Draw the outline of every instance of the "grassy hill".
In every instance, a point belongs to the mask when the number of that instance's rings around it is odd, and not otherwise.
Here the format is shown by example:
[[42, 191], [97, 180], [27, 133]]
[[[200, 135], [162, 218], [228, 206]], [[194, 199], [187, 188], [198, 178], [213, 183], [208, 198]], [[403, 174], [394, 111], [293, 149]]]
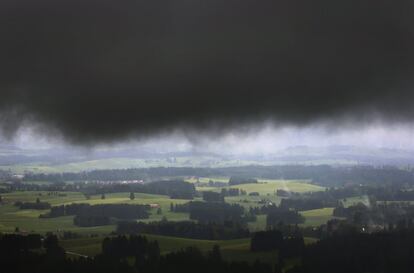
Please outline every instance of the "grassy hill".
[[[253, 262], [258, 259], [264, 262], [272, 263], [276, 261], [277, 253], [275, 252], [253, 253], [249, 251], [250, 245], [250, 238], [231, 240], [222, 240], [218, 241], [208, 240], [200, 240], [183, 238], [154, 235], [145, 235], [149, 239], [158, 241], [160, 246], [161, 252], [163, 254], [170, 252], [179, 250], [187, 247], [194, 246], [205, 252], [211, 250], [214, 245], [219, 245], [221, 249], [223, 257], [228, 260], [246, 261]], [[104, 237], [98, 236], [100, 237], [63, 240], [61, 241], [61, 245], [68, 251], [80, 254], [82, 255], [93, 256], [101, 252], [101, 243]]]

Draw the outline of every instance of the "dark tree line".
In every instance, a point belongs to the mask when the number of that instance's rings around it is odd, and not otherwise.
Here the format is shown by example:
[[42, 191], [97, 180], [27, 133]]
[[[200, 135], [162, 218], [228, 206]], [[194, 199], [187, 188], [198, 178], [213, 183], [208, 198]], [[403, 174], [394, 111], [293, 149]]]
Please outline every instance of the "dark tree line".
[[102, 216], [113, 217], [123, 219], [143, 219], [149, 217], [149, 205], [131, 204], [102, 204], [92, 205], [84, 203], [73, 203], [73, 204], [57, 206], [52, 207], [50, 213], [43, 215], [44, 218], [49, 217], [55, 217], [75, 215], [87, 215]]
[[180, 212], [189, 213], [192, 220], [196, 220], [200, 223], [209, 223], [222, 224], [226, 223], [235, 224], [246, 224], [246, 217], [245, 212], [243, 207], [237, 204], [230, 204], [222, 202], [208, 202], [192, 201], [187, 203], [181, 204], [171, 204], [170, 211], [176, 212]]
[[[81, 258], [71, 259], [65, 256], [65, 250], [60, 247], [56, 236], [48, 236], [42, 241], [40, 235], [0, 235], [0, 270], [7, 273], [24, 273], [28, 272], [39, 273], [88, 273], [92, 272], [109, 273], [173, 273], [177, 272], [188, 273], [198, 272], [205, 273], [217, 272], [222, 273], [322, 273], [411, 273], [414, 267], [414, 229], [402, 229], [383, 232], [369, 233], [360, 233], [353, 231], [336, 232], [312, 244], [304, 245], [302, 236], [287, 236], [279, 231], [269, 231], [254, 234], [252, 238], [252, 251], [278, 251], [278, 258], [275, 262], [275, 270], [269, 265], [258, 262], [251, 264], [244, 262], [228, 262], [223, 259], [220, 249], [217, 245], [206, 254], [193, 247], [162, 255], [158, 243], [141, 236], [118, 236], [104, 239], [102, 243], [102, 253], [93, 258]], [[294, 267], [287, 267], [289, 258], [298, 261]]]
[[304, 223], [305, 219], [304, 218], [298, 211], [290, 209], [282, 208], [275, 206], [267, 206], [269, 207], [264, 207], [262, 210], [266, 211], [266, 223], [267, 227], [276, 227], [280, 225], [280, 224], [295, 225], [299, 224]]
[[170, 206], [170, 211], [173, 212], [189, 213], [190, 209], [190, 202], [182, 204], [175, 204], [171, 203]]
[[[257, 262], [250, 264], [246, 262], [228, 262], [223, 259], [221, 253], [220, 249], [217, 245], [205, 255], [198, 249], [194, 247], [185, 248], [179, 251], [169, 253], [162, 256], [157, 241], [150, 241], [141, 236], [121, 236], [104, 239], [102, 243], [102, 253], [93, 258], [85, 258], [81, 257], [74, 259], [67, 258], [63, 249], [59, 246], [57, 238], [53, 236], [44, 239], [43, 248], [47, 251], [33, 251], [21, 245], [12, 243], [4, 244], [0, 238], [0, 267], [2, 271], [6, 273], [25, 273], [29, 272], [38, 273], [89, 273], [93, 272], [108, 273], [158, 273], [174, 273], [178, 272], [185, 273], [191, 273], [195, 272], [206, 273], [216, 272], [221, 273], [272, 273], [272, 269], [270, 265]], [[10, 251], [11, 248], [16, 251]]]
[[193, 199], [196, 192], [194, 185], [191, 183], [186, 182], [182, 180], [164, 180], [162, 181], [155, 181], [147, 184], [131, 183], [113, 183], [91, 182], [85, 182], [81, 181], [76, 183], [55, 183], [51, 185], [43, 185], [19, 183], [8, 185], [6, 187], [7, 192], [12, 191], [37, 191], [60, 192], [74, 191], [81, 192], [88, 196], [93, 195], [100, 195], [110, 193], [129, 192], [154, 194], [167, 195], [174, 199]]
[[302, 259], [302, 264], [287, 272], [292, 273], [347, 273], [351, 272], [356, 273], [364, 273], [368, 272], [377, 273], [385, 272], [394, 273], [406, 273], [413, 272], [414, 266], [414, 261], [413, 257], [414, 251], [414, 230], [409, 230], [405, 229], [391, 232], [381, 232], [369, 234], [363, 233], [353, 233], [355, 232], [334, 235], [310, 245], [306, 246]]
[[281, 231], [277, 230], [270, 230], [266, 231], [262, 231], [254, 233], [251, 240], [251, 251], [255, 252], [272, 251], [278, 251], [278, 260], [276, 264], [276, 271], [280, 271], [285, 265], [287, 259], [302, 257], [305, 249], [305, 245], [303, 236], [298, 233], [289, 236], [285, 236]]
[[83, 227], [106, 225], [112, 224], [112, 218], [121, 219], [145, 219], [149, 217], [149, 211], [150, 207], [148, 205], [116, 204], [100, 204], [96, 205], [84, 204], [71, 204], [52, 207], [49, 213], [40, 215], [40, 218], [51, 218], [65, 216], [75, 215], [73, 220], [75, 225]]
[[212, 202], [189, 202], [189, 209], [190, 219], [196, 220], [200, 223], [207, 223], [224, 224], [228, 223], [233, 224], [239, 224], [244, 223], [243, 214], [244, 216], [244, 208], [239, 205], [235, 204], [222, 203]]
[[232, 225], [206, 224], [202, 224], [189, 221], [174, 222], [166, 221], [162, 221], [158, 222], [145, 223], [139, 222], [120, 222], [118, 223], [116, 232], [120, 234], [154, 234], [177, 237], [211, 240], [227, 240], [232, 239], [245, 238], [250, 236], [249, 230], [243, 226], [237, 225], [236, 224]]
[[230, 186], [244, 184], [258, 183], [257, 179], [249, 177], [243, 176], [231, 176], [228, 183]]
[[318, 199], [310, 198], [293, 198], [289, 199], [282, 199], [280, 204], [280, 208], [285, 209], [292, 209], [300, 211], [318, 209], [328, 207], [334, 207], [338, 206], [338, 202], [337, 200], [327, 201]]
[[118, 183], [108, 184], [103, 184], [98, 182], [94, 183], [90, 183], [78, 185], [76, 186], [80, 186], [80, 191], [86, 194], [90, 195], [110, 193], [125, 192], [145, 193], [154, 194], [167, 195], [173, 199], [193, 199], [196, 192], [194, 185], [190, 183], [180, 180], [167, 180], [163, 181], [155, 181], [150, 183], [144, 184], [130, 183], [132, 184], [122, 184]]
[[21, 209], [26, 209], [43, 210], [49, 209], [51, 208], [51, 204], [47, 202], [41, 202], [39, 198], [34, 202], [24, 202], [18, 201], [13, 204]]
[[73, 219], [73, 224], [80, 227], [89, 227], [100, 226], [109, 225], [113, 222], [110, 217], [106, 216], [96, 215], [76, 215]]
[[180, 177], [187, 176], [210, 177], [215, 176], [244, 177], [252, 177], [266, 179], [303, 179], [310, 180], [316, 183], [330, 187], [334, 186], [353, 185], [397, 185], [401, 186], [414, 184], [414, 170], [387, 166], [383, 167], [359, 166], [333, 166], [323, 165], [315, 166], [293, 165], [284, 165], [282, 166], [251, 166], [219, 168], [160, 168], [134, 169], [110, 170], [97, 170], [88, 172], [76, 173], [48, 174], [26, 174], [23, 180], [30, 181], [49, 181], [53, 182], [70, 181], [113, 181], [158, 179], [162, 177]]
[[359, 204], [345, 208], [346, 207], [340, 206], [336, 207], [333, 212], [333, 215], [337, 217], [342, 217], [347, 219], [349, 223], [367, 227], [374, 225], [379, 225], [385, 228], [390, 228], [398, 226], [411, 228], [414, 227], [414, 206], [409, 203], [386, 203], [372, 204], [369, 208], [360, 202]]
[[246, 195], [247, 193], [247, 192], [241, 189], [235, 188], [224, 188], [222, 189], [221, 190], [221, 194], [226, 197], [227, 196], [235, 196]]
[[220, 193], [209, 191], [203, 191], [202, 193], [203, 199], [204, 201], [209, 202], [224, 202], [224, 195]]
[[59, 246], [57, 237], [53, 235], [50, 235], [44, 238], [37, 234], [21, 235], [11, 234], [0, 235], [0, 271], [7, 273], [20, 272], [42, 272], [41, 270], [48, 268], [57, 270], [56, 264], [59, 264], [65, 260], [65, 250]]

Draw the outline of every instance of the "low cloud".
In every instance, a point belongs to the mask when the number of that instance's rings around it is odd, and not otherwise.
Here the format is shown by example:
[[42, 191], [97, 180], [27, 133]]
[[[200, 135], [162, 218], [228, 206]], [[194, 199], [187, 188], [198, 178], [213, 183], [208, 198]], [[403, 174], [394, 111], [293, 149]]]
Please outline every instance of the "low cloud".
[[215, 132], [265, 122], [276, 124], [301, 126], [321, 122], [336, 124], [344, 122], [356, 123], [377, 119], [392, 122], [411, 122], [414, 116], [411, 105], [414, 98], [413, 86], [414, 60], [414, 9], [412, 1], [361, 0], [334, 1], [322, 0], [310, 1], [198, 0], [186, 1], [164, 0], [145, 1], [85, 0], [5, 0], [0, 2], [0, 94], [0, 124], [4, 135], [11, 136], [23, 125], [37, 126], [39, 132], [48, 135], [61, 135], [66, 141], [83, 144], [107, 142], [134, 137], [141, 137], [178, 130], [200, 132]]

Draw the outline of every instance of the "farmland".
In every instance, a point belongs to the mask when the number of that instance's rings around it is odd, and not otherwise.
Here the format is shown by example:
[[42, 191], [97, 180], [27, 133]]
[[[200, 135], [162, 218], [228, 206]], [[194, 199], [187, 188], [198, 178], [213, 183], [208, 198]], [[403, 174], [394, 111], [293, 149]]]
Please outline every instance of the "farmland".
[[[14, 204], [18, 202], [34, 202], [38, 200], [49, 203], [53, 206], [57, 206], [73, 204], [88, 204], [92, 205], [111, 204], [157, 204], [159, 208], [151, 208], [149, 218], [138, 220], [146, 223], [163, 220], [174, 221], [181, 221], [190, 220], [188, 212], [175, 212], [170, 210], [171, 205], [185, 204], [189, 200], [181, 199], [173, 199], [166, 195], [143, 193], [134, 193], [134, 198], [130, 199], [130, 192], [105, 193], [104, 198], [102, 194], [88, 195], [74, 191], [57, 192], [41, 191], [16, 191], [2, 194], [2, 203], [0, 207], [0, 232], [12, 233], [10, 232], [38, 233], [42, 234], [53, 233], [61, 237], [69, 231], [79, 237], [62, 239], [61, 244], [70, 256], [76, 257], [81, 255], [94, 256], [100, 253], [102, 249], [102, 239], [111, 235], [117, 229], [115, 224], [87, 227], [80, 227], [74, 224], [74, 216], [64, 216], [53, 218], [39, 218], [40, 214], [45, 214], [49, 210], [20, 209]], [[249, 184], [220, 187], [208, 186], [208, 182], [212, 180], [216, 182], [227, 183], [228, 177], [213, 178], [203, 177], [195, 179], [190, 177], [185, 180], [191, 183], [197, 183], [197, 191], [202, 195], [202, 191], [209, 191], [220, 192], [223, 188], [227, 189], [236, 188], [242, 189], [248, 193], [244, 196], [229, 196], [224, 199], [226, 203], [240, 205], [246, 209], [259, 206], [263, 200], [278, 204], [282, 198], [274, 193], [279, 189], [287, 190], [293, 192], [299, 192], [322, 191], [323, 187], [312, 185], [308, 181], [290, 180], [261, 180], [256, 184]], [[250, 238], [227, 240], [205, 240], [146, 234], [145, 236], [150, 240], [156, 240], [159, 244], [162, 255], [188, 247], [196, 247], [206, 254], [215, 245], [220, 246], [223, 258], [229, 261], [246, 261], [250, 263], [259, 260], [272, 265], [277, 258], [277, 252], [250, 252]], [[332, 211], [321, 210], [318, 219], [318, 211], [302, 213], [306, 218], [306, 225], [319, 224], [325, 219], [329, 219], [329, 215]], [[266, 215], [258, 215], [256, 221], [248, 223], [249, 231], [254, 232], [266, 229]], [[25, 184], [32, 185], [52, 185], [47, 182], [34, 182], [26, 181]], [[316, 240], [312, 238], [306, 238], [306, 243], [311, 243]], [[249, 192], [259, 192], [258, 196], [249, 196]], [[196, 196], [194, 200], [201, 201], [201, 196]]]
[[[316, 182], [312, 179], [275, 179], [260, 177], [260, 171], [268, 174], [270, 169], [253, 167], [246, 169], [215, 170], [190, 168], [134, 170], [106, 170], [87, 173], [29, 174], [23, 178], [19, 176], [10, 176], [9, 180], [0, 182], [0, 236], [26, 236], [39, 233], [43, 240], [55, 236], [68, 257], [77, 260], [86, 256], [99, 258], [103, 255], [112, 255], [108, 243], [117, 249], [120, 244], [152, 244], [157, 241], [155, 250], [164, 258], [188, 252], [209, 258], [218, 245], [221, 259], [229, 263], [246, 262], [243, 267], [255, 265], [257, 260], [274, 268], [283, 254], [283, 271], [290, 270], [301, 264], [302, 250], [315, 243], [335, 235], [338, 229], [346, 232], [354, 230], [369, 233], [384, 229], [384, 215], [398, 215], [402, 220], [413, 212], [412, 207], [414, 191], [401, 188], [364, 186], [360, 184], [338, 187]], [[394, 217], [389, 217], [390, 225], [399, 228], [404, 222]], [[129, 263], [137, 263], [132, 253], [126, 253]], [[251, 171], [259, 176], [248, 176]], [[197, 177], [196, 173], [206, 174]]]
[[88, 234], [89, 233], [108, 233], [114, 230], [114, 226], [104, 226], [89, 228], [82, 228], [76, 227], [73, 223], [73, 216], [66, 216], [57, 218], [43, 219], [39, 219], [39, 215], [48, 211], [44, 210], [20, 210], [12, 204], [17, 201], [29, 202], [34, 201], [39, 198], [50, 203], [55, 206], [75, 203], [102, 204], [114, 204], [118, 203], [135, 204], [150, 204], [154, 203], [159, 204], [163, 213], [162, 215], [157, 215], [155, 209], [152, 209], [151, 217], [144, 221], [151, 221], [160, 220], [163, 215], [170, 220], [187, 220], [189, 215], [182, 213], [173, 213], [169, 212], [169, 207], [171, 203], [178, 204], [186, 203], [186, 200], [169, 199], [168, 196], [156, 195], [140, 193], [136, 193], [136, 198], [130, 201], [129, 193], [121, 193], [107, 194], [103, 200], [100, 195], [91, 196], [88, 200], [82, 193], [72, 192], [65, 192], [65, 196], [48, 195], [48, 192], [15, 192], [3, 195], [4, 204], [0, 206], [0, 231], [5, 232], [13, 232], [17, 226], [22, 231], [46, 233], [47, 232], [57, 232], [70, 231]]
[[[157, 214], [157, 209], [151, 209], [150, 215], [149, 219], [141, 220], [147, 222], [160, 220], [164, 217], [170, 221], [176, 221], [189, 220], [188, 213], [170, 212], [170, 204], [183, 204], [189, 201], [182, 199], [172, 199], [165, 195], [161, 195], [141, 193], [135, 193], [135, 199], [131, 200], [129, 196], [130, 192], [118, 193], [108, 193], [103, 200], [101, 195], [92, 195], [87, 197], [83, 194], [79, 192], [66, 192], [58, 194], [51, 194], [45, 191], [20, 191], [15, 192], [2, 194], [3, 203], [0, 207], [0, 231], [5, 232], [12, 232], [17, 228], [22, 231], [39, 232], [43, 233], [48, 232], [57, 232], [70, 231], [88, 234], [93, 233], [101, 234], [110, 232], [115, 229], [113, 225], [96, 227], [78, 227], [73, 224], [73, 216], [68, 216], [46, 219], [39, 219], [39, 215], [45, 213], [45, 210], [21, 210], [12, 205], [17, 201], [26, 202], [34, 202], [38, 197], [41, 201], [48, 202], [53, 206], [64, 205], [74, 203], [85, 203], [93, 205], [100, 204], [158, 204], [161, 210], [161, 214]], [[226, 187], [227, 188], [239, 188], [244, 190], [248, 193], [253, 192], [259, 192], [260, 196], [248, 196], [226, 197], [226, 202], [235, 204], [239, 204], [246, 208], [253, 206], [258, 206], [260, 201], [264, 199], [272, 202], [276, 204], [282, 199], [274, 194], [277, 189], [285, 189], [295, 192], [318, 191], [323, 190], [323, 187], [310, 184], [306, 181], [272, 180], [261, 180], [256, 184], [249, 184]], [[249, 224], [256, 230], [265, 228], [265, 222], [261, 216], [257, 222]], [[197, 187], [197, 189], [211, 190], [219, 192], [222, 188], [214, 187]], [[214, 181], [227, 182], [229, 178], [212, 178]], [[200, 178], [199, 181], [208, 182], [210, 178]], [[326, 216], [326, 212], [322, 212], [322, 217]], [[316, 218], [312, 213], [311, 219]], [[195, 200], [201, 200], [199, 197]]]

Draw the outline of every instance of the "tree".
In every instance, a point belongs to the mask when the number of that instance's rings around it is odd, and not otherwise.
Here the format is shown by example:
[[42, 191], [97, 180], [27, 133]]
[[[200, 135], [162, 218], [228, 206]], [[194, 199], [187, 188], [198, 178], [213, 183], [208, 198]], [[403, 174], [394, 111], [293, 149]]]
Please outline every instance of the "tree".
[[173, 212], [174, 212], [174, 204], [172, 203], [170, 203], [170, 211]]
[[58, 239], [56, 235], [49, 235], [43, 240], [43, 245], [46, 250], [46, 254], [48, 259], [53, 260], [63, 260], [65, 256], [65, 252], [63, 248], [59, 245]]
[[157, 215], [161, 215], [162, 213], [162, 212], [161, 208], [158, 208], [157, 211]]
[[213, 262], [218, 263], [222, 262], [222, 257], [221, 253], [220, 248], [218, 245], [214, 245], [212, 249], [208, 254], [208, 258]]
[[104, 193], [103, 195], [102, 193], [101, 198], [102, 200], [106, 198]]
[[130, 195], [130, 200], [134, 200], [135, 199], [135, 195], [134, 192], [131, 192]]
[[38, 197], [36, 200], [37, 205], [38, 204], [40, 203], [40, 199]]

